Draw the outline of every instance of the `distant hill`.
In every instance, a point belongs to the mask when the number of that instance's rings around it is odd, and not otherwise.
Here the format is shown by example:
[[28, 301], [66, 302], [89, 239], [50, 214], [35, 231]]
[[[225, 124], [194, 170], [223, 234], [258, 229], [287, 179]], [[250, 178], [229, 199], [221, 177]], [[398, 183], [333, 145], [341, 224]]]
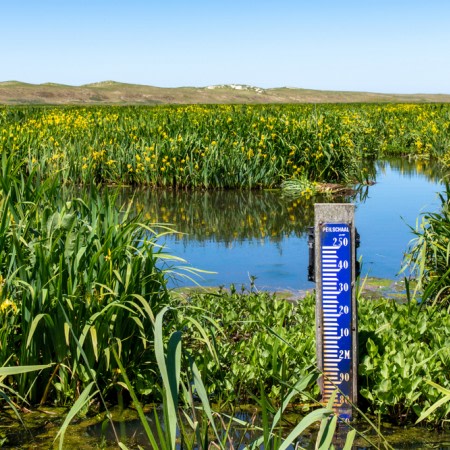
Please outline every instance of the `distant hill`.
[[129, 104], [174, 104], [251, 103], [339, 103], [362, 102], [450, 102], [450, 94], [387, 94], [364, 92], [336, 91], [327, 91], [284, 87], [265, 89], [253, 86], [235, 84], [200, 87], [165, 88], [143, 85], [129, 84], [112, 81], [107, 81], [77, 86], [64, 85], [55, 83], [32, 84], [15, 81], [0, 82], [0, 104]]

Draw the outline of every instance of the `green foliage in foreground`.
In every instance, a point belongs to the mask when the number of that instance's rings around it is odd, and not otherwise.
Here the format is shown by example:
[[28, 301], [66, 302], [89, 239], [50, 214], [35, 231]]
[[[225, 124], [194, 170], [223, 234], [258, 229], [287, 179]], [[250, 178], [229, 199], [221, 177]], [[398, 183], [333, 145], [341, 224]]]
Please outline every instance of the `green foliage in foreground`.
[[[445, 388], [450, 389], [450, 317], [447, 312], [428, 306], [422, 306], [412, 302], [408, 304], [398, 304], [394, 300], [360, 301], [360, 317], [359, 328], [361, 357], [359, 370], [361, 394], [366, 400], [366, 404], [371, 411], [384, 416], [388, 416], [400, 422], [405, 422], [418, 417], [441, 397], [441, 393], [425, 380], [433, 381]], [[434, 415], [427, 419], [440, 424], [450, 416], [450, 402], [435, 411]]]
[[416, 237], [406, 257], [406, 265], [417, 282], [417, 291], [421, 291], [421, 299], [423, 303], [447, 308], [450, 312], [450, 186], [447, 181], [445, 191], [439, 195], [440, 203], [440, 210], [436, 212], [428, 212], [424, 214], [413, 231]]
[[95, 190], [80, 198], [62, 199], [58, 187], [49, 180], [41, 183], [37, 176], [22, 177], [20, 166], [13, 165], [12, 158], [3, 157], [0, 190], [0, 364], [27, 366], [50, 364], [54, 366], [39, 373], [23, 373], [17, 377], [11, 387], [21, 396], [32, 403], [50, 401], [57, 404], [71, 403], [93, 379], [98, 379], [104, 393], [116, 389], [118, 369], [109, 350], [112, 344], [118, 345], [120, 358], [144, 389], [152, 390], [154, 380], [151, 318], [168, 300], [165, 275], [156, 263], [161, 254], [154, 244], [155, 233], [126, 210], [122, 211], [116, 208], [113, 196], [109, 193], [102, 194]]
[[[332, 442], [339, 420], [332, 408], [334, 394], [325, 407], [320, 407], [301, 418], [285, 432], [282, 424], [283, 416], [290, 404], [292, 398], [307, 387], [313, 377], [309, 374], [294, 385], [283, 399], [282, 405], [275, 411], [267, 410], [271, 406], [262, 394], [260, 403], [263, 417], [261, 427], [231, 415], [219, 414], [212, 409], [201, 375], [194, 361], [190, 360], [188, 371], [182, 368], [182, 354], [181, 331], [176, 331], [171, 334], [166, 345], [163, 333], [163, 316], [169, 310], [165, 307], [154, 319], [154, 344], [158, 370], [162, 379], [161, 390], [163, 394], [163, 419], [155, 412], [153, 420], [156, 430], [152, 429], [134, 389], [120, 360], [115, 345], [111, 347], [114, 358], [120, 370], [120, 376], [133, 401], [148, 442], [152, 449], [167, 450], [182, 448], [187, 450], [216, 448], [224, 450], [228, 449], [255, 450], [263, 448], [269, 450], [280, 450], [292, 448], [302, 448], [297, 441], [307, 429], [315, 424], [320, 425], [316, 440], [316, 448], [334, 449]], [[54, 439], [55, 444], [59, 439], [59, 450], [65, 448], [65, 435], [72, 420], [87, 408], [94, 397], [100, 393], [93, 388], [98, 384], [95, 380], [86, 386], [68, 412]], [[12, 375], [39, 370], [46, 367], [38, 366], [19, 367], [0, 368], [0, 388], [3, 375]], [[107, 414], [104, 426], [109, 421], [117, 446], [122, 449], [127, 449], [124, 435], [117, 431], [111, 416]], [[357, 429], [348, 429], [344, 450], [350, 450], [357, 433]], [[9, 441], [8, 436], [1, 434], [2, 430], [0, 425], [0, 446]], [[385, 449], [391, 448], [381, 434], [375, 429]], [[183, 398], [184, 408], [180, 408], [179, 397]], [[107, 406], [102, 398], [103, 405], [107, 411]], [[370, 445], [371, 440], [364, 438]], [[20, 414], [15, 410], [20, 420]]]
[[[190, 343], [188, 336], [185, 346], [195, 355], [212, 396], [217, 399], [234, 399], [259, 393], [261, 385], [272, 401], [279, 401], [284, 386], [292, 385], [306, 372], [314, 371], [315, 353], [314, 296], [310, 294], [296, 304], [281, 300], [268, 293], [256, 293], [222, 292], [218, 294], [193, 294], [185, 303], [191, 314], [213, 333], [215, 348], [219, 356], [219, 362], [214, 361], [209, 352], [198, 348], [199, 340]], [[431, 380], [446, 388], [450, 388], [450, 316], [445, 312], [413, 303], [401, 304], [393, 300], [383, 299], [377, 301], [360, 299], [359, 304], [360, 359], [359, 384], [363, 408], [396, 422], [411, 423], [440, 398], [440, 392], [424, 380]], [[426, 419], [437, 424], [448, 418], [450, 411], [450, 402], [440, 407]], [[318, 390], [314, 383], [298, 397], [301, 402], [308, 397], [317, 399]], [[220, 324], [220, 328], [209, 326], [211, 319]], [[192, 338], [197, 334], [191, 331], [187, 334]]]
[[[201, 341], [199, 330], [190, 325], [185, 325], [186, 336], [185, 347], [195, 358], [212, 398], [218, 403], [239, 401], [248, 402], [260, 395], [262, 391], [272, 402], [279, 403], [285, 394], [286, 386], [292, 386], [301, 378], [310, 373], [317, 373], [315, 366], [316, 359], [314, 317], [314, 299], [312, 295], [297, 303], [292, 303], [268, 293], [257, 293], [238, 291], [232, 286], [230, 291], [222, 290], [216, 293], [197, 294], [178, 300], [184, 316], [188, 315], [200, 323], [203, 330], [208, 330], [213, 347], [210, 352]], [[315, 383], [311, 383], [309, 397], [317, 397], [319, 391]], [[305, 401], [308, 397], [302, 396], [300, 400]]]
[[[127, 382], [141, 400], [158, 401], [165, 397], [160, 388], [165, 379], [158, 367], [162, 366], [161, 349], [155, 351], [156, 316], [167, 304], [171, 307], [158, 324], [162, 337], [183, 335], [184, 352], [179, 364], [180, 373], [192, 373], [193, 362], [205, 386], [208, 398], [221, 406], [265, 399], [272, 410], [281, 405], [291, 389], [301, 380], [309, 379], [309, 383], [289, 399], [295, 404], [318, 400], [318, 390], [316, 384], [314, 298], [312, 294], [297, 303], [281, 300], [268, 293], [239, 292], [233, 286], [230, 291], [182, 296], [166, 290], [167, 276], [158, 261], [162, 255], [154, 243], [155, 235], [149, 223], [116, 208], [110, 192], [100, 193], [95, 190], [82, 197], [62, 199], [57, 186], [49, 180], [42, 182], [35, 172], [25, 178], [21, 166], [3, 156], [0, 183], [0, 367], [42, 367], [40, 372], [19, 371], [14, 377], [1, 380], [0, 395], [18, 402], [70, 404], [89, 388], [99, 396], [115, 400], [117, 392], [131, 390], [122, 380], [120, 363], [126, 370]], [[448, 316], [439, 310], [410, 303], [404, 306], [389, 300], [372, 302], [360, 300], [361, 357], [361, 394], [367, 401], [367, 409], [397, 421], [421, 418], [439, 399], [440, 392], [429, 381], [448, 389], [450, 326]], [[428, 421], [439, 423], [448, 416], [448, 408], [443, 402], [426, 416]]]

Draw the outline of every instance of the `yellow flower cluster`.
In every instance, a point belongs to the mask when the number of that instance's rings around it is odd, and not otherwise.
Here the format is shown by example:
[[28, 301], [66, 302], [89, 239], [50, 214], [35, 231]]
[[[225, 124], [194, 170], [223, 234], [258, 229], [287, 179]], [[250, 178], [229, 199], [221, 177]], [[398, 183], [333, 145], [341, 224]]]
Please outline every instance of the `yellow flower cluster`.
[[94, 179], [101, 182], [148, 184], [166, 186], [170, 184], [194, 186], [239, 187], [271, 186], [288, 177], [306, 176], [312, 179], [321, 178], [325, 180], [349, 170], [348, 177], [355, 176], [356, 161], [364, 158], [403, 154], [425, 157], [436, 156], [445, 161], [450, 160], [450, 148], [446, 136], [450, 127], [450, 106], [444, 105], [409, 104], [361, 105], [199, 105], [143, 107], [95, 107], [37, 108], [21, 109], [21, 120], [6, 119], [12, 107], [0, 109], [0, 151], [14, 152], [23, 160], [27, 161], [30, 169], [37, 170], [44, 176], [48, 173], [59, 173], [63, 179], [81, 183]]
[[7, 313], [11, 311], [13, 314], [17, 314], [18, 310], [17, 306], [15, 302], [9, 299], [5, 299], [0, 305], [0, 313], [6, 314]]

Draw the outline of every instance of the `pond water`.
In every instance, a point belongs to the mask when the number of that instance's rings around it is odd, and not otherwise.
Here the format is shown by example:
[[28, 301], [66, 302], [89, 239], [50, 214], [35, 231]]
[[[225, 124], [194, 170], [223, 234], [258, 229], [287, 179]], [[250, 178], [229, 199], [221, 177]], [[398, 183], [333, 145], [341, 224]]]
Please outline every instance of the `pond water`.
[[[102, 413], [90, 418], [74, 421], [66, 430], [63, 448], [69, 450], [85, 450], [99, 448], [106, 450], [118, 448], [116, 436], [130, 449], [153, 449], [134, 408], [121, 411], [117, 407], [109, 410], [114, 418], [114, 432], [111, 422], [106, 419], [106, 414]], [[42, 450], [57, 447], [55, 440], [66, 412], [63, 408], [52, 408], [46, 407], [23, 416], [26, 428], [11, 414], [2, 416], [1, 437], [7, 438], [0, 447]], [[380, 430], [394, 450], [420, 450], [425, 449], [450, 450], [450, 434], [418, 427], [411, 428], [397, 427], [383, 423]], [[241, 422], [230, 425], [227, 418], [223, 416], [223, 428], [218, 427], [218, 431], [222, 437], [227, 436], [226, 442], [233, 442], [233, 448], [237, 450], [243, 449], [260, 437], [261, 417], [253, 412], [238, 411], [233, 416]], [[351, 450], [368, 450], [374, 448], [385, 448], [381, 440], [367, 423], [359, 422], [354, 425], [363, 435], [356, 438]], [[293, 450], [297, 448], [316, 449], [318, 426], [317, 424], [306, 429], [297, 440], [298, 446], [290, 445], [287, 450]], [[338, 427], [333, 439], [334, 446], [338, 450], [344, 447], [348, 431], [348, 427]], [[288, 434], [294, 424], [298, 423], [303, 417], [294, 413], [286, 414], [284, 435]], [[154, 435], [159, 436], [153, 411], [149, 411], [146, 416], [149, 425]], [[159, 409], [157, 415], [159, 423], [163, 423], [163, 413]], [[189, 436], [190, 426], [185, 422], [185, 430]], [[176, 444], [176, 450], [182, 450], [187, 447]], [[372, 444], [368, 444], [363, 436], [367, 437]], [[265, 450], [262, 444], [257, 450]]]
[[163, 192], [145, 191], [136, 193], [136, 203], [153, 220], [171, 224], [180, 233], [166, 236], [163, 242], [167, 252], [182, 258], [192, 267], [213, 272], [204, 274], [193, 281], [182, 277], [172, 280], [172, 286], [189, 286], [198, 283], [203, 286], [249, 285], [251, 277], [255, 278], [256, 287], [261, 290], [277, 290], [300, 291], [313, 288], [314, 284], [307, 281], [308, 250], [306, 229], [314, 223], [314, 202], [351, 202], [356, 204], [355, 223], [362, 240], [357, 256], [362, 258], [362, 275], [395, 280], [401, 268], [403, 256], [413, 235], [410, 228], [415, 226], [416, 220], [421, 213], [439, 209], [438, 193], [442, 190], [440, 174], [433, 167], [405, 160], [376, 162], [376, 183], [372, 186], [365, 186], [351, 196], [332, 199], [321, 196], [309, 199], [288, 197], [278, 190], [271, 191], [265, 190], [248, 192], [230, 191], [208, 192]]

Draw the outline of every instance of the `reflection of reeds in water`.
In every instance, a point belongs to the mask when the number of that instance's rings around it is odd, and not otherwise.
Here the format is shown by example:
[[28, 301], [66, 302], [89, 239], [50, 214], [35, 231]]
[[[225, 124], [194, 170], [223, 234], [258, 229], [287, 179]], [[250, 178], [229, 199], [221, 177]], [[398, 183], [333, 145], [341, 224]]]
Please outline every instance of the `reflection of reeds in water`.
[[[365, 183], [363, 179], [360, 184], [344, 189], [338, 189], [337, 193], [329, 194], [302, 195], [302, 192], [283, 190], [250, 190], [178, 191], [157, 189], [109, 188], [118, 194], [118, 205], [125, 206], [130, 203], [133, 211], [142, 214], [144, 219], [154, 223], [170, 223], [176, 231], [172, 238], [187, 242], [193, 240], [219, 242], [229, 245], [233, 243], [251, 240], [278, 242], [289, 236], [301, 237], [305, 234], [307, 227], [313, 225], [314, 203], [331, 202], [352, 202], [361, 203], [365, 201], [369, 193], [372, 182]], [[377, 173], [389, 167], [400, 169], [406, 174], [414, 174], [419, 169], [427, 176], [433, 178], [440, 173], [436, 165], [429, 162], [427, 166], [419, 162], [409, 162], [403, 159], [397, 159], [388, 161], [366, 162], [363, 168], [367, 180], [376, 180]]]
[[423, 160], [404, 157], [406, 158], [392, 158], [377, 161], [376, 166], [376, 170], [382, 172], [389, 168], [398, 172], [404, 177], [414, 177], [421, 174], [431, 181], [437, 182], [443, 179], [446, 174], [446, 170], [435, 161]]
[[290, 196], [281, 191], [205, 191], [181, 192], [154, 190], [122, 190], [120, 198], [124, 204], [133, 197], [133, 207], [148, 220], [157, 223], [169, 223], [179, 232], [175, 237], [182, 240], [213, 241], [225, 243], [267, 239], [273, 242], [278, 242], [289, 236], [301, 237], [314, 220], [314, 202], [337, 202], [362, 201], [368, 192], [368, 186], [361, 186], [352, 190], [346, 195], [341, 194], [334, 196], [318, 194], [314, 196]]
[[134, 199], [134, 207], [150, 221], [174, 224], [175, 229], [180, 232], [178, 239], [205, 241], [217, 241], [228, 243], [235, 241], [258, 239], [267, 239], [277, 242], [290, 235], [300, 236], [313, 221], [313, 201], [301, 198], [295, 199], [285, 199], [280, 192], [260, 191], [239, 191], [183, 192], [140, 190], [126, 193], [125, 197], [131, 194]]

